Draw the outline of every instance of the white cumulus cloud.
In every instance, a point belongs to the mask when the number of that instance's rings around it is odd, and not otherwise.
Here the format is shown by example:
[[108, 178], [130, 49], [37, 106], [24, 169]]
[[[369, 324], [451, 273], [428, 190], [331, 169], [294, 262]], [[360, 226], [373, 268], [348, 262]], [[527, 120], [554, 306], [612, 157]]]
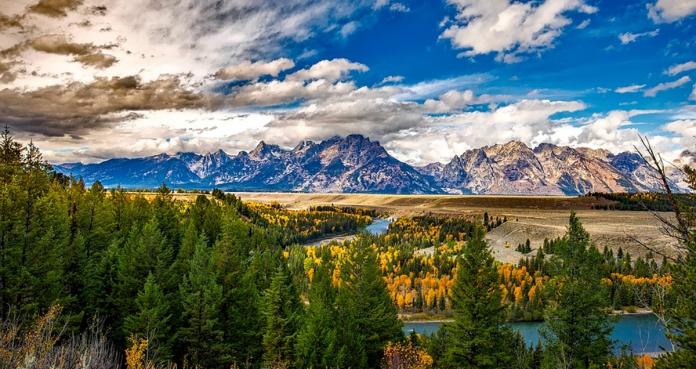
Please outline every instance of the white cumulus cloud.
[[323, 60], [311, 66], [310, 68], [297, 71], [288, 76], [288, 80], [315, 80], [324, 79], [332, 82], [346, 78], [352, 71], [364, 72], [370, 70], [366, 65], [348, 60], [344, 58], [338, 58], [340, 59]]
[[507, 0], [447, 0], [458, 9], [456, 19], [440, 36], [450, 40], [455, 48], [464, 49], [463, 56], [472, 56], [492, 53], [496, 53], [499, 60], [510, 62], [519, 61], [520, 55], [539, 51], [551, 47], [554, 41], [572, 21], [566, 14], [570, 12], [591, 13], [597, 12], [597, 8], [587, 5], [583, 0], [549, 0], [538, 2], [511, 2]]
[[658, 0], [656, 3], [647, 5], [648, 9], [648, 17], [657, 23], [670, 23], [692, 15], [696, 12], [696, 0]]
[[254, 80], [262, 76], [268, 76], [277, 77], [281, 71], [293, 68], [295, 64], [293, 61], [287, 58], [280, 58], [267, 62], [263, 61], [251, 62], [247, 61], [234, 65], [225, 67], [216, 73], [216, 78], [227, 80]]
[[696, 119], [685, 119], [683, 120], [679, 120], [673, 121], [663, 126], [665, 127], [662, 128], [670, 132], [676, 133], [682, 136], [696, 136]]

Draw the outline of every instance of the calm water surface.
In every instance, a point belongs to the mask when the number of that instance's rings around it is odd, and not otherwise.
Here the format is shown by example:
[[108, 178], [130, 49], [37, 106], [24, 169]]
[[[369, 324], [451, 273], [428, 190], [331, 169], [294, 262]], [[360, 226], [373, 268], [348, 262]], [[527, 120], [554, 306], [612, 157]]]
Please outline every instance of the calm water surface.
[[374, 235], [378, 235], [386, 233], [388, 229], [389, 225], [392, 221], [391, 219], [387, 219], [375, 218], [372, 223], [365, 227], [365, 231]]
[[[392, 221], [391, 219], [375, 218], [372, 222], [364, 228], [365, 231], [374, 235], [378, 235], [386, 233], [388, 229], [389, 225]], [[341, 242], [345, 241], [349, 241], [355, 238], [356, 234], [346, 234], [338, 236], [326, 238], [314, 241], [304, 244], [304, 246], [309, 246], [314, 247], [329, 243], [333, 241]]]
[[[610, 338], [616, 342], [615, 348], [617, 352], [625, 345], [635, 353], [670, 351], [671, 346], [665, 335], [665, 330], [661, 323], [652, 315], [622, 315], [615, 324]], [[526, 342], [530, 345], [536, 345], [540, 337], [539, 329], [543, 326], [544, 322], [519, 322], [510, 324], [513, 329], [521, 334]], [[431, 335], [441, 327], [443, 323], [439, 322], [404, 322], [403, 331], [407, 334], [414, 332], [427, 335]]]

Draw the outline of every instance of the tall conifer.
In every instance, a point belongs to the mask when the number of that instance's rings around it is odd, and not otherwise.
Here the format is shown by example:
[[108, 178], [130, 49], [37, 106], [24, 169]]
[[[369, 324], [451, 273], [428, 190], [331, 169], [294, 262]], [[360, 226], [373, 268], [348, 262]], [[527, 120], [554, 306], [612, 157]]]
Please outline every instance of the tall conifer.
[[483, 229], [477, 227], [464, 248], [459, 260], [452, 299], [454, 322], [445, 326], [446, 332], [446, 348], [439, 365], [445, 368], [464, 368], [489, 369], [510, 367], [513, 362], [513, 345], [516, 339], [510, 328], [505, 325], [504, 305], [502, 305], [496, 264], [484, 239]]

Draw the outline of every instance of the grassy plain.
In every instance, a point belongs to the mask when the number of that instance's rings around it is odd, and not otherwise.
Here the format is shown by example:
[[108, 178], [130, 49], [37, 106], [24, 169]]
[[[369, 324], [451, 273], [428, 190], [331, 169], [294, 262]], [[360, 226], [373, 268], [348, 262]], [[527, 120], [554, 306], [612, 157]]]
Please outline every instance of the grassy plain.
[[674, 253], [674, 240], [663, 234], [660, 224], [650, 212], [638, 211], [616, 211], [592, 210], [592, 205], [607, 204], [607, 200], [585, 197], [545, 196], [410, 195], [344, 194], [265, 193], [235, 193], [244, 200], [266, 202], [277, 202], [292, 208], [302, 209], [312, 206], [329, 204], [372, 208], [397, 216], [407, 216], [423, 214], [478, 215], [488, 212], [492, 216], [507, 217], [508, 222], [493, 230], [487, 236], [497, 259], [508, 262], [515, 262], [523, 255], [513, 249], [529, 237], [533, 250], [542, 245], [544, 238], [555, 238], [564, 234], [570, 210], [575, 210], [587, 230], [598, 247], [608, 246], [616, 251], [620, 247], [634, 255], [644, 255], [648, 251], [635, 240], [638, 240], [656, 249], [670, 254]]

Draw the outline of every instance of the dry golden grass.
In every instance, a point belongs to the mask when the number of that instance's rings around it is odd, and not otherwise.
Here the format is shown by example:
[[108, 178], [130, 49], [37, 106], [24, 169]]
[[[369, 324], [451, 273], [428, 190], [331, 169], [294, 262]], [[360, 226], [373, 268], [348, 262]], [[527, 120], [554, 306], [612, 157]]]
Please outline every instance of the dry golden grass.
[[[662, 233], [661, 226], [651, 213], [640, 211], [621, 211], [577, 210], [577, 214], [596, 245], [601, 248], [608, 246], [616, 251], [620, 247], [634, 255], [645, 255], [648, 251], [636, 241], [636, 239], [656, 249], [671, 255], [675, 252], [675, 241]], [[508, 222], [490, 232], [488, 237], [499, 259], [511, 262], [517, 260], [521, 255], [514, 250], [517, 244], [523, 243], [528, 237], [534, 249], [542, 245], [544, 238], [550, 239], [562, 236], [565, 232], [570, 211], [546, 210], [503, 209], [499, 214], [508, 217]]]
[[350, 206], [361, 206], [388, 210], [392, 212], [404, 212], [410, 214], [434, 212], [432, 213], [455, 213], [478, 212], [482, 209], [538, 209], [551, 210], [590, 209], [593, 204], [603, 204], [607, 201], [584, 197], [548, 196], [500, 196], [478, 195], [392, 195], [370, 194], [318, 194], [296, 193], [258, 193], [234, 193], [245, 200], [268, 202], [274, 201], [291, 207], [302, 208], [315, 205], [330, 204]]
[[591, 210], [593, 204], [605, 204], [607, 200], [599, 200], [586, 197], [539, 196], [413, 195], [341, 194], [269, 193], [235, 193], [241, 198], [248, 201], [277, 202], [292, 208], [305, 208], [312, 206], [329, 204], [372, 208], [384, 211], [397, 216], [406, 216], [431, 213], [436, 214], [463, 215], [481, 214], [487, 212], [493, 216], [505, 216], [510, 221], [487, 234], [497, 259], [508, 262], [514, 262], [523, 256], [515, 250], [516, 245], [529, 238], [534, 249], [542, 245], [544, 238], [554, 238], [564, 235], [570, 211], [574, 209], [599, 248], [606, 246], [616, 250], [620, 247], [634, 255], [644, 255], [648, 251], [635, 241], [634, 237], [652, 247], [671, 254], [674, 252], [674, 241], [662, 233], [660, 224], [651, 213], [639, 211], [613, 211]]

